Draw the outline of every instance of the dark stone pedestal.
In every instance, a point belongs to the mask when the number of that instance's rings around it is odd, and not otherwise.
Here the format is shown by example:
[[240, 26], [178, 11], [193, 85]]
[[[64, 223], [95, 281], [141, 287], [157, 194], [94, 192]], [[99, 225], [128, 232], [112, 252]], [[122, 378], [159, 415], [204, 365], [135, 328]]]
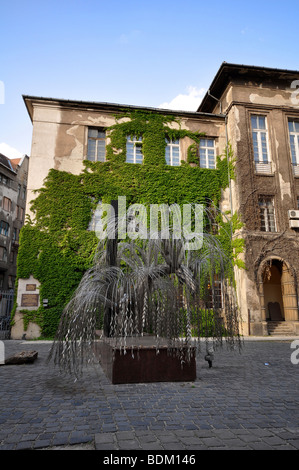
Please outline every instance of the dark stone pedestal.
[[[106, 340], [96, 342], [95, 348], [96, 354], [106, 375], [113, 384], [132, 383], [164, 382], [193, 381], [196, 379], [196, 365], [195, 354], [192, 354], [190, 362], [186, 361], [182, 364], [179, 358], [174, 353], [170, 355], [167, 346], [160, 346], [158, 355], [156, 347], [152, 344], [153, 340], [145, 337], [140, 339], [140, 345], [127, 345], [125, 355], [124, 350], [115, 346], [112, 341]], [[184, 353], [187, 354], [187, 348]]]

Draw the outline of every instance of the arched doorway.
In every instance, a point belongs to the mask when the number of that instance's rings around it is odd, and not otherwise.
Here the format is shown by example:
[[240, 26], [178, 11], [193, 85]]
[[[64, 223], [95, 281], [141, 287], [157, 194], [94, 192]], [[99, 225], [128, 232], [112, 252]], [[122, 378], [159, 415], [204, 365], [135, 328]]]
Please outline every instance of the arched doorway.
[[266, 264], [263, 274], [263, 289], [266, 320], [273, 321], [282, 321], [285, 319], [283, 301], [281, 280], [282, 276], [282, 261], [276, 260], [271, 260], [271, 262]]
[[298, 321], [298, 306], [296, 285], [295, 278], [290, 268], [284, 260], [277, 258], [272, 258], [265, 261], [261, 267], [261, 302], [263, 313], [263, 320], [272, 321]]

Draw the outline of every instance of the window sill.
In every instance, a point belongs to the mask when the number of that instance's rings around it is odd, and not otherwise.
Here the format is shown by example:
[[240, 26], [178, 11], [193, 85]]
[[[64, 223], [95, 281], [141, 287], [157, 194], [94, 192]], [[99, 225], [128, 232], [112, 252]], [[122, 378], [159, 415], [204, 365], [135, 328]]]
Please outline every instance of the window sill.
[[255, 174], [256, 176], [260, 176], [273, 177], [274, 175], [274, 173], [268, 173], [256, 172], [255, 170]]

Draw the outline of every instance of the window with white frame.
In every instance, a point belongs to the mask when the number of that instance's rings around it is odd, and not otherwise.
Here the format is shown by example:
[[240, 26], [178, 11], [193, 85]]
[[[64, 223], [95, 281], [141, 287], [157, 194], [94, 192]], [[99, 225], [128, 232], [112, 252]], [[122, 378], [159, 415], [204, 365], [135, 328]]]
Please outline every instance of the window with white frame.
[[211, 138], [204, 138], [200, 140], [199, 148], [200, 166], [202, 168], [215, 169], [216, 167], [216, 159], [215, 144], [215, 140]]
[[87, 159], [91, 161], [105, 162], [106, 133], [104, 129], [88, 128], [88, 142], [87, 155]]
[[180, 152], [179, 139], [175, 139], [165, 138], [166, 142], [165, 155], [166, 164], [172, 166], [179, 166], [180, 164]]
[[131, 163], [139, 163], [139, 164], [143, 163], [142, 144], [142, 137], [130, 136], [128, 138], [127, 136], [126, 153], [126, 162]]
[[271, 165], [269, 152], [268, 135], [267, 124], [265, 116], [257, 115], [251, 115], [251, 122], [253, 145], [254, 159], [256, 171], [259, 173], [271, 173]]
[[260, 224], [260, 229], [261, 231], [270, 232], [276, 232], [275, 214], [274, 205], [274, 201], [272, 196], [260, 196], [259, 199]]
[[289, 119], [288, 121], [289, 135], [291, 152], [291, 156], [293, 168], [293, 171], [295, 176], [299, 176], [299, 121], [294, 119]]

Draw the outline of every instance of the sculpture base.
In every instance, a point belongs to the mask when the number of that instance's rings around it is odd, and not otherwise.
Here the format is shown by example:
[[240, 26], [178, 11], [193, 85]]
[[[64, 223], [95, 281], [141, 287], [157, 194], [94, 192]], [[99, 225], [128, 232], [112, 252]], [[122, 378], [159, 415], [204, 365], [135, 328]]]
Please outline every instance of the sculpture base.
[[[189, 360], [182, 363], [176, 355], [176, 351], [170, 354], [166, 345], [159, 346], [159, 353], [157, 354], [156, 346], [153, 346], [153, 337], [143, 337], [138, 340], [138, 346], [127, 344], [125, 352], [107, 339], [95, 343], [95, 351], [103, 370], [108, 378], [113, 384], [136, 383], [163, 382], [194, 381], [196, 378], [196, 365], [195, 352]], [[183, 348], [183, 354], [187, 354], [187, 348]]]

